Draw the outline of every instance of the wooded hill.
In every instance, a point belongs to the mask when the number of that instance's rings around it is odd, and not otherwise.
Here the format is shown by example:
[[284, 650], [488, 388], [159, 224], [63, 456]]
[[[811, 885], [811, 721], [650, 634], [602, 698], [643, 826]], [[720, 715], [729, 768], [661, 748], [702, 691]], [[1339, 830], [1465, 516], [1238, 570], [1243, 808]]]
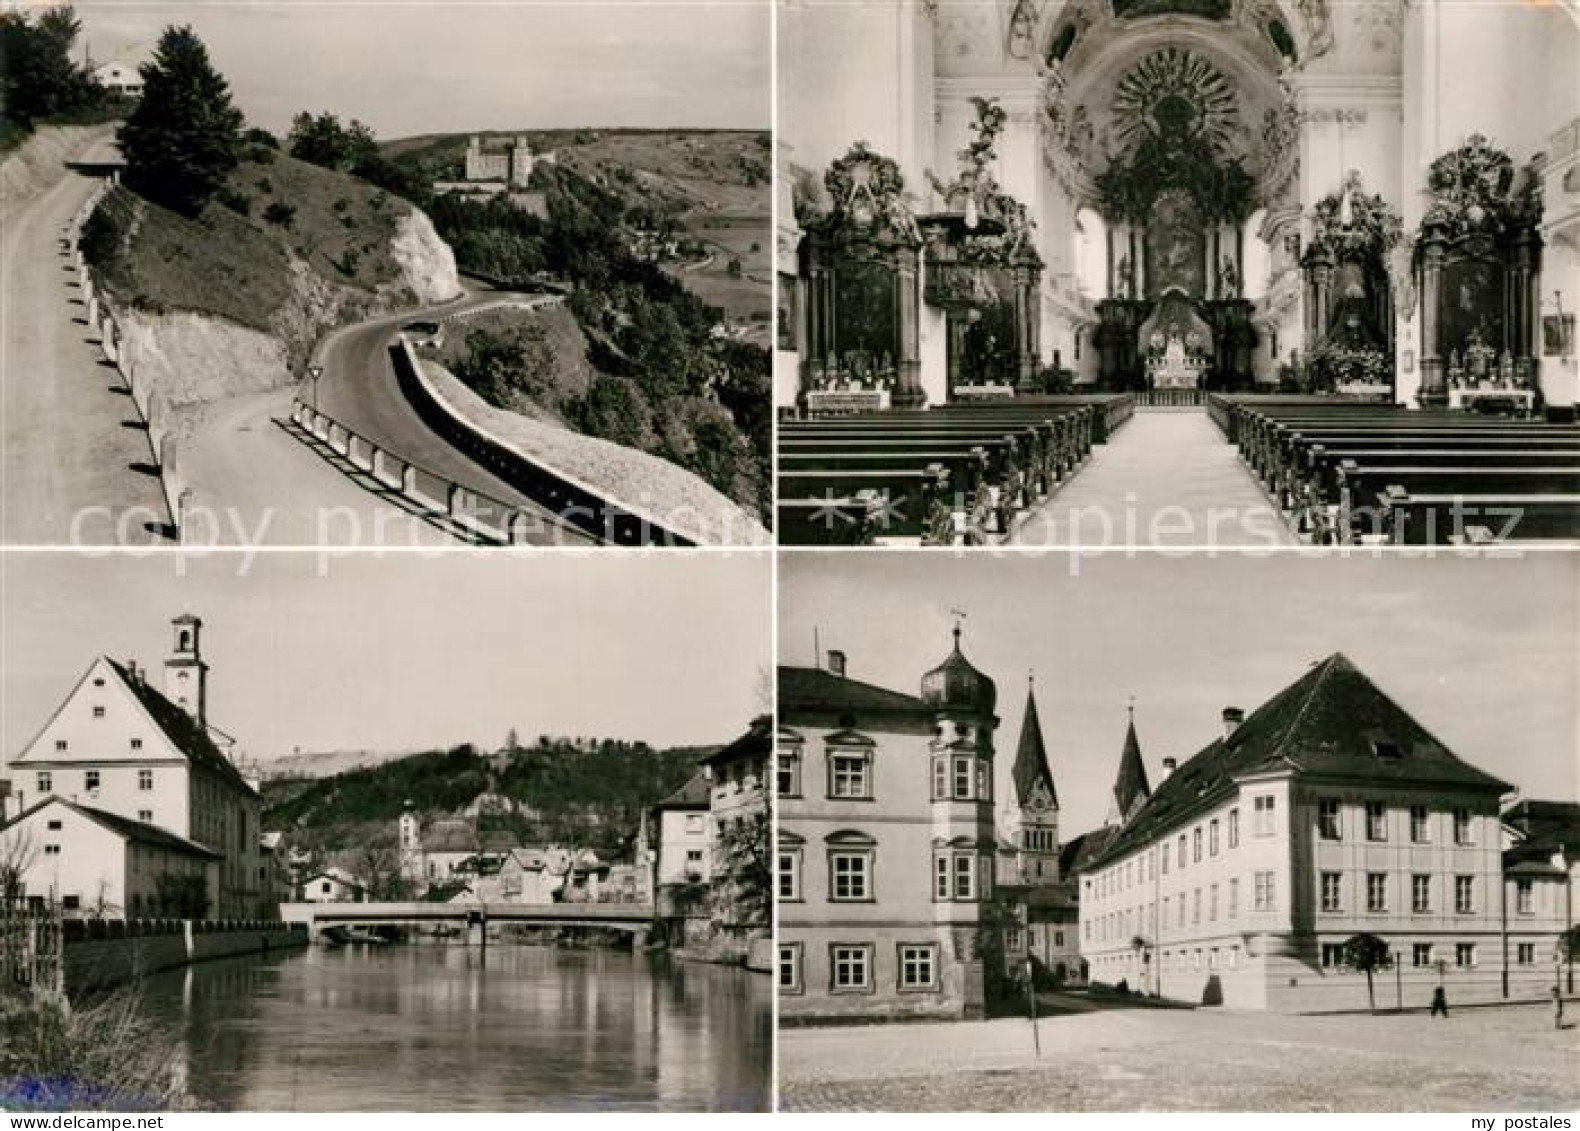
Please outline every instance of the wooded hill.
[[585, 845], [612, 854], [627, 852], [643, 811], [684, 784], [698, 770], [697, 761], [715, 748], [691, 747], [658, 750], [637, 741], [543, 739], [532, 745], [485, 752], [469, 744], [415, 755], [321, 779], [279, 778], [263, 783], [264, 829], [284, 832], [293, 845], [332, 853], [371, 844], [394, 845], [397, 821], [408, 800], [424, 820], [475, 814], [481, 828], [509, 830], [523, 842]]

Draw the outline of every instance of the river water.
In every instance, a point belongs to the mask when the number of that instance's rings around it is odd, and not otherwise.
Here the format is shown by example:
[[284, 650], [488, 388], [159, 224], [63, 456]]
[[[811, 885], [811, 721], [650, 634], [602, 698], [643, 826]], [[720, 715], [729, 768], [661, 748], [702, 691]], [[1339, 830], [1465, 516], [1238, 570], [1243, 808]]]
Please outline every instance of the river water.
[[153, 976], [142, 987], [143, 1007], [171, 1036], [188, 1092], [201, 1106], [244, 1111], [768, 1110], [772, 1036], [770, 978], [731, 968], [675, 961], [663, 955], [491, 944], [484, 956], [476, 947], [407, 945], [325, 948], [215, 961]]

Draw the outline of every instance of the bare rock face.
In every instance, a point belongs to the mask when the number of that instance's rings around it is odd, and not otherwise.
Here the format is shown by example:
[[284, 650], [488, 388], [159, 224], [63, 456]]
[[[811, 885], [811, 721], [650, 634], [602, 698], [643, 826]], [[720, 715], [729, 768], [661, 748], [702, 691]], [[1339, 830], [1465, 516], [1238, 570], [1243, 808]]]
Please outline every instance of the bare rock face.
[[117, 312], [126, 353], [139, 382], [160, 394], [172, 408], [280, 387], [290, 379], [291, 371], [285, 345], [273, 336], [220, 319], [183, 311], [157, 313], [136, 309]]
[[390, 245], [391, 254], [401, 272], [401, 281], [419, 301], [425, 304], [442, 302], [456, 297], [461, 293], [454, 252], [438, 235], [429, 217], [420, 210], [414, 208], [398, 220], [396, 233]]

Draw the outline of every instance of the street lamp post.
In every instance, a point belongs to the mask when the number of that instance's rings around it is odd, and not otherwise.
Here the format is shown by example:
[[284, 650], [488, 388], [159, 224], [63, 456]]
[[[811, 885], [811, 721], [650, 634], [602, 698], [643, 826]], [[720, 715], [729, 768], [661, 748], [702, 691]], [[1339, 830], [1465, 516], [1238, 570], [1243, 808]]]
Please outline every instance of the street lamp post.
[[319, 401], [318, 397], [319, 381], [324, 371], [321, 365], [310, 364], [307, 368], [307, 374], [311, 385], [312, 405], [315, 414], [319, 409]]

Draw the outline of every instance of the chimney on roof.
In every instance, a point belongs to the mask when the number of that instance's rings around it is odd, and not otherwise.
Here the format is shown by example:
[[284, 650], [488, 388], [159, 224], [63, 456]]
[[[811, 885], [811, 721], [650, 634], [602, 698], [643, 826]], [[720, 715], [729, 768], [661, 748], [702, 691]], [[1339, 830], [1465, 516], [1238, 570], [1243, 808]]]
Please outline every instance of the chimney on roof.
[[830, 673], [838, 678], [844, 679], [846, 675], [847, 658], [845, 652], [841, 650], [830, 650], [827, 655], [827, 666]]
[[1244, 709], [1230, 706], [1223, 709], [1222, 715], [1225, 740], [1232, 736], [1244, 719]]
[[124, 665], [131, 680], [135, 684], [142, 684], [142, 674], [139, 669], [135, 658], [128, 658]]
[[1174, 772], [1177, 768], [1177, 759], [1170, 757], [1165, 757], [1162, 763], [1163, 771], [1159, 781], [1166, 781]]

